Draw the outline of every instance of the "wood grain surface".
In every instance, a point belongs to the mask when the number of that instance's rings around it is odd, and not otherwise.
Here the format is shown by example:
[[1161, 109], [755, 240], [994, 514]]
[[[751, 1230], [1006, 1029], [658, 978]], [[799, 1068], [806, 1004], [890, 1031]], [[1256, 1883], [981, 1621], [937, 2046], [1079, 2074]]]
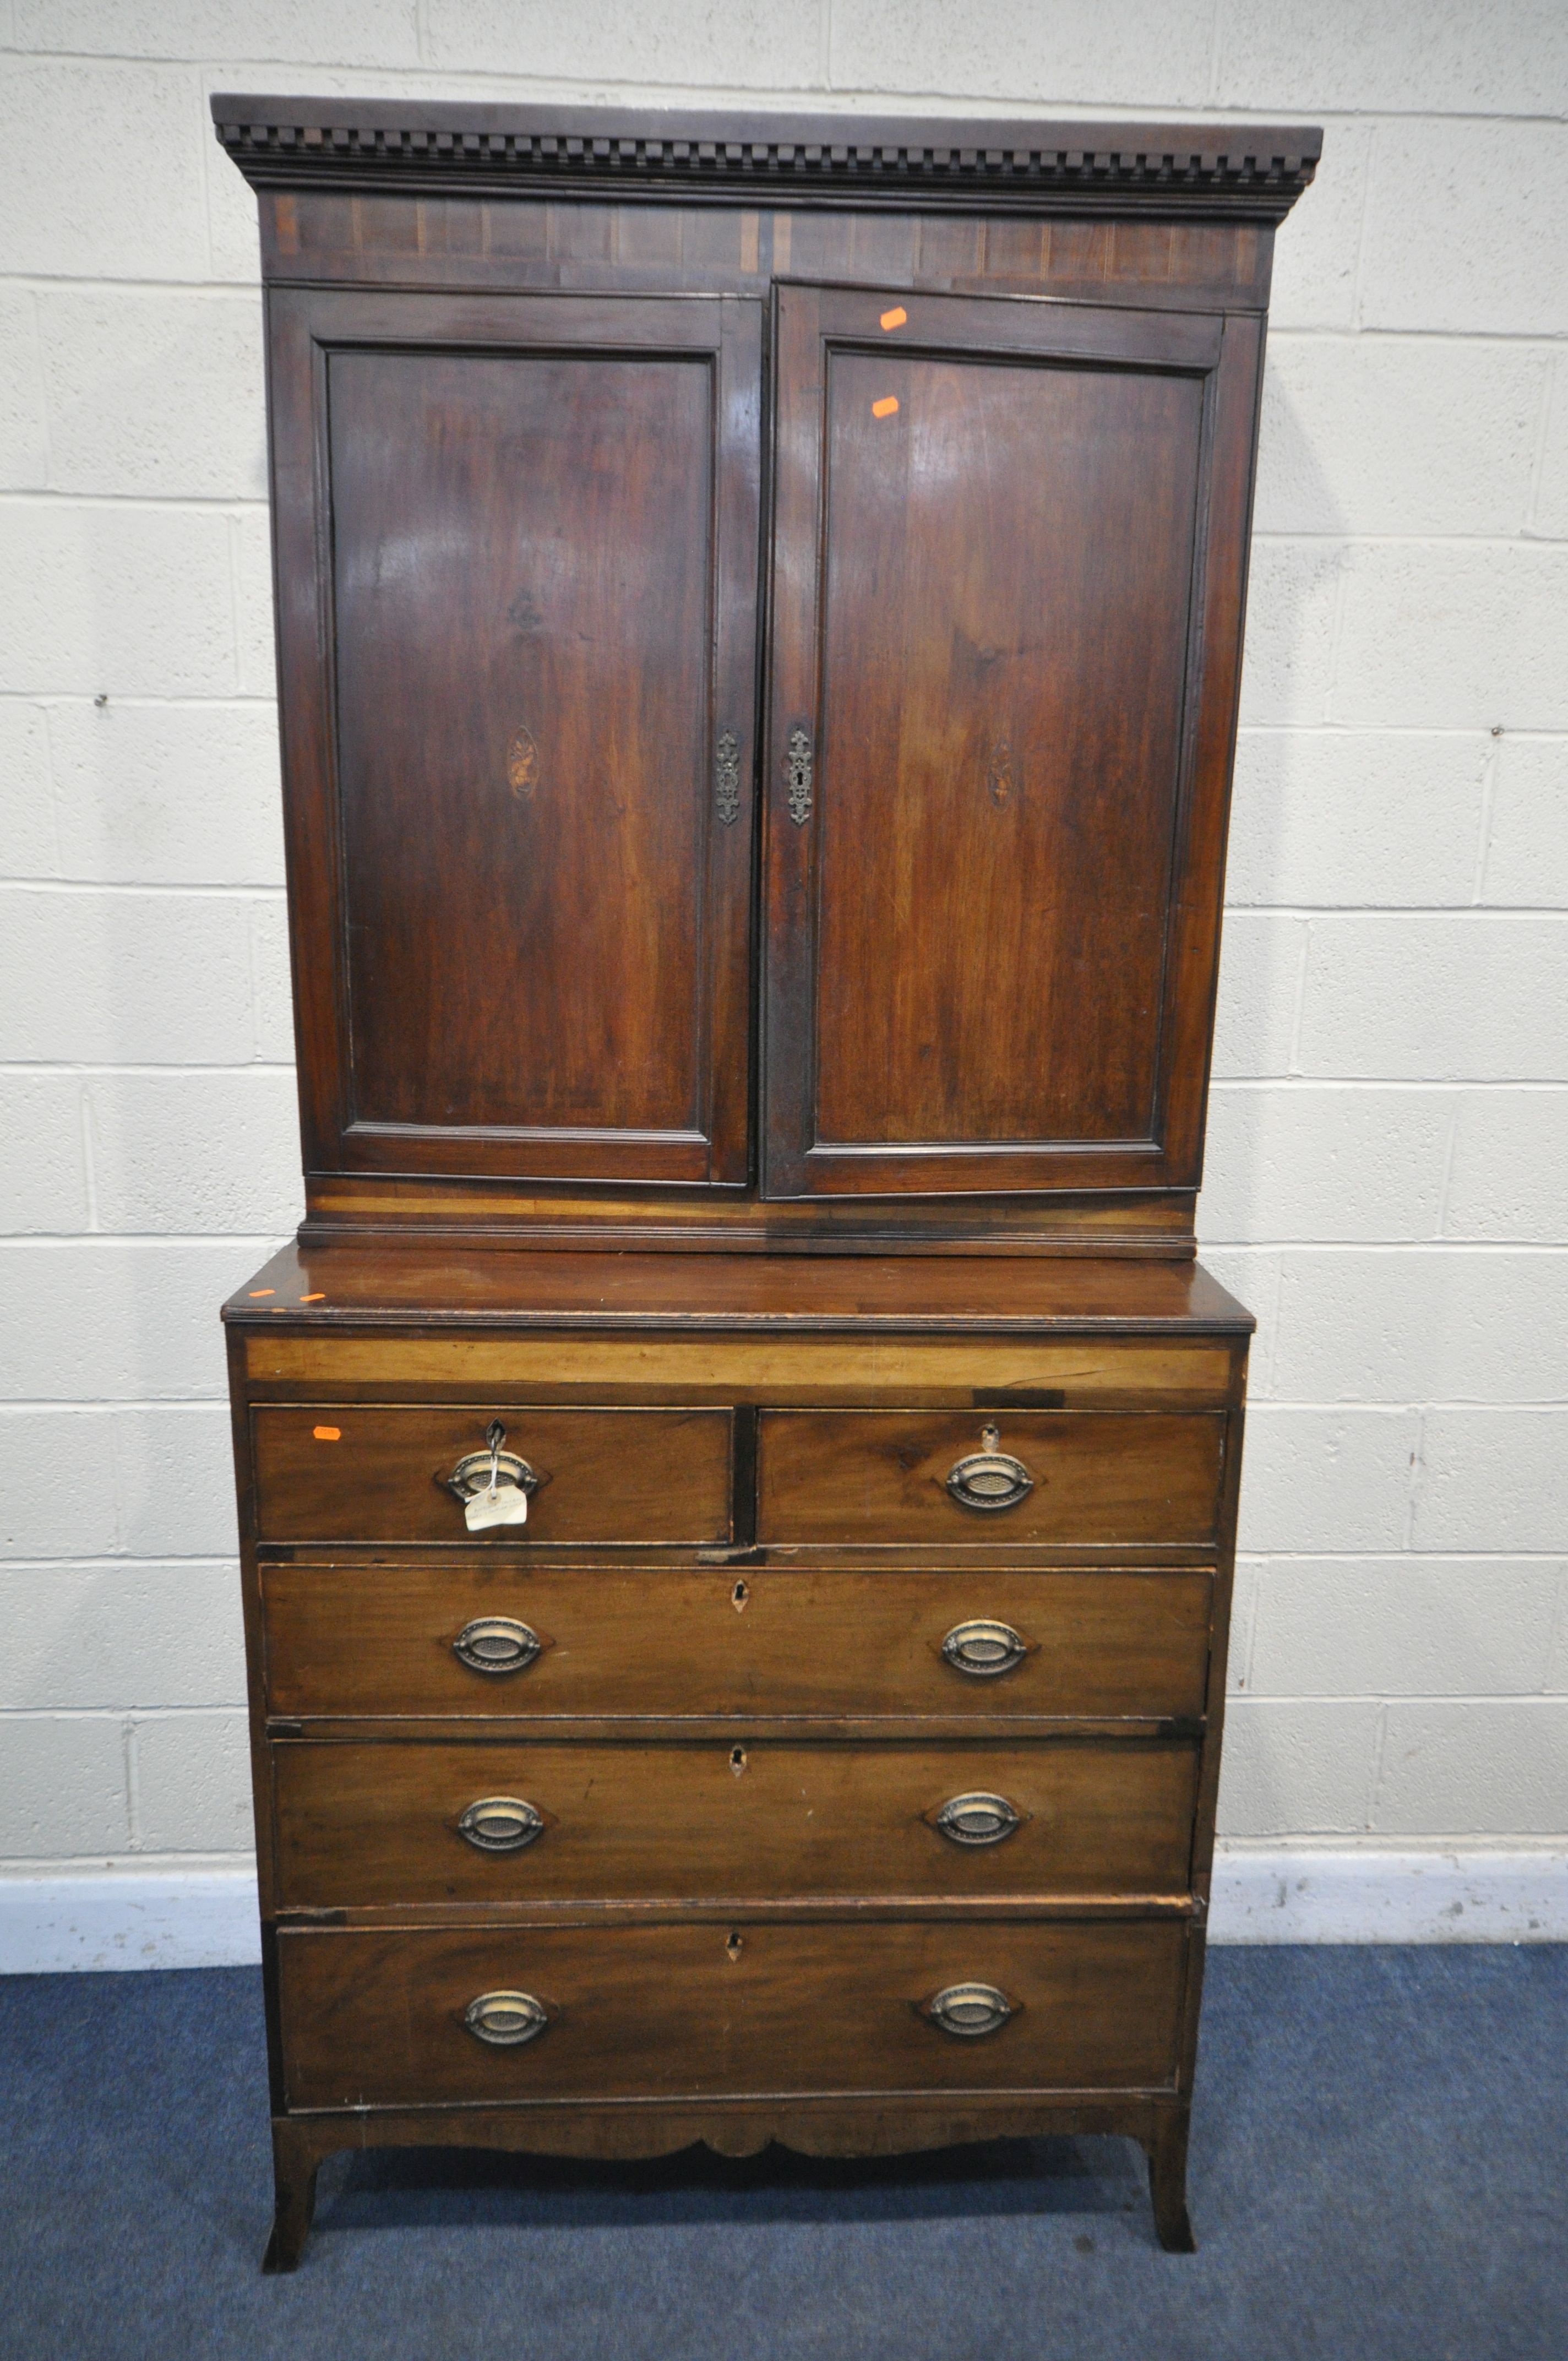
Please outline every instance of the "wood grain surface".
[[[970, 1715], [1179, 1718], [1202, 1713], [1213, 1578], [1206, 1572], [833, 1571], [774, 1566], [702, 1569], [551, 1568], [465, 1557], [458, 1565], [270, 1564], [261, 1569], [268, 1709], [281, 1716]], [[468, 1622], [488, 1615], [522, 1621], [541, 1638], [541, 1653], [525, 1670], [500, 1676], [471, 1671], [452, 1646]], [[1028, 1652], [1006, 1675], [979, 1678], [955, 1670], [940, 1653], [947, 1633], [967, 1619], [1002, 1620], [1017, 1631]]]
[[1254, 1317], [1199, 1264], [1177, 1258], [1151, 1264], [1019, 1256], [952, 1259], [888, 1256], [674, 1254], [646, 1251], [603, 1255], [525, 1250], [416, 1236], [286, 1245], [223, 1306], [225, 1322], [309, 1332], [381, 1326], [424, 1329], [497, 1324], [513, 1328], [782, 1329], [793, 1334], [841, 1329], [861, 1337], [867, 1331], [1063, 1334], [1107, 1338], [1160, 1334], [1175, 1342], [1250, 1334]]
[[[261, 1407], [253, 1412], [258, 1533], [265, 1541], [465, 1542], [477, 1548], [523, 1541], [680, 1541], [715, 1543], [729, 1539], [730, 1527], [730, 1420], [719, 1411], [415, 1408], [359, 1410], [335, 1405], [325, 1418], [308, 1409]], [[499, 1414], [505, 1428], [505, 1448], [524, 1459], [540, 1479], [525, 1528], [503, 1527], [471, 1535], [460, 1503], [444, 1483], [461, 1457], [485, 1450], [488, 1427]]]
[[[291, 883], [307, 1166], [330, 1170], [740, 1184], [746, 1179], [751, 840], [762, 323], [756, 303], [291, 291], [272, 311], [273, 428]], [[738, 763], [736, 823], [715, 818], [715, 762], [727, 730]]]
[[[1170, 310], [1260, 309], [1267, 298], [1274, 234], [1264, 225], [983, 218], [839, 207], [825, 214], [760, 202], [755, 207], [493, 196], [442, 207], [389, 191], [348, 197], [329, 192], [265, 193], [260, 205], [264, 272], [269, 281], [557, 291], [608, 287], [646, 292], [686, 292], [693, 287], [765, 297], [775, 272], [824, 280], [850, 271], [871, 287], [936, 294], [1021, 294]], [[435, 218], [445, 234], [432, 242]]]
[[[1041, 1542], [1071, 1544], [1193, 1543], [1213, 1541], [1217, 1532], [1225, 1426], [1218, 1415], [1000, 1411], [989, 1415], [885, 1411], [764, 1411], [760, 1419], [758, 1539], [764, 1541], [910, 1543], [982, 1550]], [[985, 1433], [994, 1425], [1003, 1453], [1016, 1457], [1034, 1477], [1034, 1489], [1014, 1508], [986, 1512], [961, 1506], [948, 1490], [948, 1477], [964, 1456], [981, 1452]]]
[[[1187, 1928], [1176, 1922], [951, 1924], [888, 1920], [846, 1927], [750, 1926], [638, 1928], [608, 1935], [593, 1928], [383, 1933], [284, 1931], [279, 1938], [279, 1975], [289, 2104], [306, 2108], [491, 2104], [516, 2100], [846, 2093], [1157, 2090], [1173, 2086]], [[545, 2032], [521, 2048], [488, 2048], [466, 2029], [463, 2014], [475, 1998], [491, 1990], [525, 1990], [555, 2013]], [[942, 1989], [974, 1979], [995, 1984], [1017, 2012], [995, 2035], [970, 2040], [943, 2034], [917, 2012]]]
[[[500, 1741], [455, 1744], [280, 1742], [275, 1752], [280, 1907], [428, 1903], [861, 1896], [1180, 1894], [1187, 1886], [1197, 1753], [1182, 1743], [899, 1743], [865, 1747], [776, 1741], [734, 1745], [718, 1733], [703, 1741], [655, 1746]], [[526, 1802], [543, 1818], [543, 1830], [518, 1852], [481, 1852], [458, 1831], [466, 1809], [494, 1796]], [[931, 1823], [946, 1802], [979, 1791], [1005, 1800], [1021, 1823], [1000, 1843], [956, 1844]]]
[[1168, 882], [1178, 776], [1186, 612], [1202, 407], [1201, 381], [1190, 375], [990, 358], [933, 345], [921, 306], [884, 350], [831, 349], [828, 357], [820, 790], [815, 1137], [844, 1146], [1118, 1141], [1153, 1137]]
[[[1257, 351], [1210, 317], [912, 296], [890, 333], [875, 291], [787, 285], [777, 291], [776, 427], [765, 938], [764, 1195], [782, 1198], [1167, 1186], [1195, 1182], [1219, 928], [1218, 854], [1228, 793], [1234, 657], [1241, 630], [1239, 586], [1223, 561], [1245, 521], [1234, 471], [1249, 469]], [[813, 746], [815, 794], [807, 825], [789, 803], [790, 746]]]

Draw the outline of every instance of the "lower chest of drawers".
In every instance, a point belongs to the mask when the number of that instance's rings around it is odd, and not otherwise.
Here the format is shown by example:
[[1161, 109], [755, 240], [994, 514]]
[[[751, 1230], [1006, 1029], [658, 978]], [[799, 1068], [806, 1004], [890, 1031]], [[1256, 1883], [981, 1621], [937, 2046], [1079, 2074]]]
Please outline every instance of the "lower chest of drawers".
[[[366, 1378], [367, 1356], [317, 1354], [318, 1383], [236, 1383], [258, 1815], [278, 2133], [323, 2153], [340, 2138], [473, 2137], [588, 2152], [651, 2152], [697, 2136], [737, 2150], [772, 2136], [851, 2152], [1060, 2123], [1131, 2130], [1148, 2146], [1190, 2092], [1217, 1752], [1239, 1429], [1240, 1354], [1195, 1339], [1190, 1360], [1100, 1347], [1058, 1359], [1062, 1384], [1018, 1387], [1018, 1357], [972, 1346], [964, 1385], [948, 1350], [933, 1383], [837, 1383], [819, 1399], [776, 1339], [753, 1381], [729, 1385], [721, 1348], [707, 1383], [657, 1390], [641, 1342], [627, 1349], [623, 1386], [542, 1382], [536, 1352], [525, 1380], [463, 1386], [415, 1400], [391, 1338], [380, 1341], [381, 1383]], [[472, 1529], [464, 1501], [476, 1467], [492, 1493], [523, 1471], [527, 1521]]]

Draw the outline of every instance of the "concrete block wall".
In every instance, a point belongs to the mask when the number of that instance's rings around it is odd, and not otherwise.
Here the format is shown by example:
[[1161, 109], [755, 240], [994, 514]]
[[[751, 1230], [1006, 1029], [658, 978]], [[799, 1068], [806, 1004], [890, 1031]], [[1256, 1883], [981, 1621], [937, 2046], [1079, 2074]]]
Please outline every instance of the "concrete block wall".
[[1322, 173], [1279, 237], [1203, 1229], [1207, 1260], [1258, 1312], [1223, 1824], [1236, 1855], [1332, 1847], [1514, 1855], [1568, 1830], [1568, 11], [1548, 0], [0, 0], [0, 1118], [5, 1338], [0, 1356], [0, 1859], [16, 1877], [63, 1878], [118, 1864], [190, 1876], [243, 1863], [248, 1841], [234, 1532], [215, 1305], [293, 1224], [299, 1210], [272, 686], [253, 202], [210, 137], [205, 98], [215, 87], [1322, 120]]

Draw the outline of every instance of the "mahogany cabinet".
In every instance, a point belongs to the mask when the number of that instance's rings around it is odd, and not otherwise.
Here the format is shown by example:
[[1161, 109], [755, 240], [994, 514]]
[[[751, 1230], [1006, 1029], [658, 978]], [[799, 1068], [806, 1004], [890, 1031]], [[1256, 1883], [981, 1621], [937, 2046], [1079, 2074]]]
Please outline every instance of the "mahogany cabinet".
[[1315, 130], [737, 116], [219, 96], [217, 137], [260, 196], [286, 831], [306, 1201], [301, 1243], [228, 1304], [279, 2184], [273, 2264], [299, 2260], [319, 2156], [369, 2140], [478, 2140], [583, 2154], [795, 2144], [844, 2154], [1051, 2126], [1129, 2132], [1149, 2149], [1160, 2235], [1180, 2245], [1249, 1318], [1193, 1265], [1271, 239], [1318, 158]]

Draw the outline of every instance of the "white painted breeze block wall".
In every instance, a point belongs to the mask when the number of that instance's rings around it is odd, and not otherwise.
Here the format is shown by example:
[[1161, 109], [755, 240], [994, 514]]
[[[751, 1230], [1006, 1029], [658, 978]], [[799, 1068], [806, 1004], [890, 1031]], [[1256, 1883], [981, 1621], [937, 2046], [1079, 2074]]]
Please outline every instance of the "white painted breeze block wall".
[[299, 1215], [274, 721], [253, 200], [211, 139], [206, 94], [226, 88], [1321, 120], [1323, 165], [1279, 238], [1207, 1182], [1200, 1211], [1207, 1261], [1258, 1312], [1223, 1822], [1231, 1844], [1218, 1916], [1238, 1933], [1568, 1932], [1560, 1847], [1568, 1824], [1568, 8], [1552, 0], [0, 0], [0, 1090], [5, 1227], [0, 1394], [0, 1913], [16, 1965], [243, 1952], [248, 1817], [232, 1497], [216, 1307]]

